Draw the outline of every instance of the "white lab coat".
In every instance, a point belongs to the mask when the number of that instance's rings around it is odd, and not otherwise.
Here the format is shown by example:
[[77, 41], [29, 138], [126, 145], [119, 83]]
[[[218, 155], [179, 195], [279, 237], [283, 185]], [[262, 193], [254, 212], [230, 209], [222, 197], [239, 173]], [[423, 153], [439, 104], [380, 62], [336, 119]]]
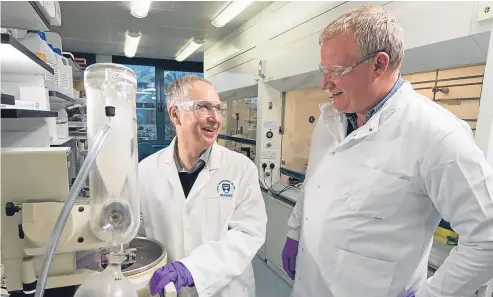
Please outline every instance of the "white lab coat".
[[[493, 277], [493, 172], [479, 148], [475, 145], [471, 131], [467, 124], [454, 116], [436, 103], [414, 91], [409, 82], [405, 83], [367, 123], [346, 137], [347, 121], [345, 115], [335, 110], [328, 104], [321, 106], [321, 114], [313, 134], [308, 168], [304, 188], [304, 200], [297, 203], [289, 220], [288, 236], [300, 240], [293, 292], [294, 297], [322, 296], [327, 297], [401, 297], [408, 288], [419, 289], [416, 297], [431, 296], [463, 297], [473, 295], [475, 291]], [[460, 236], [457, 252], [452, 254], [430, 279], [426, 282], [427, 264], [433, 234], [442, 216]]]
[[253, 162], [245, 156], [227, 149], [217, 144], [213, 145], [208, 163], [199, 174], [187, 198], [185, 198], [173, 157], [174, 153], [175, 140], [170, 146], [144, 159], [139, 165], [139, 176], [141, 207], [146, 235], [163, 243], [167, 249], [168, 261], [179, 260], [188, 268], [194, 278], [195, 288], [184, 288], [178, 296], [221, 297], [255, 297], [254, 277], [251, 261], [265, 240], [267, 219], [264, 201], [261, 194], [257, 169]]

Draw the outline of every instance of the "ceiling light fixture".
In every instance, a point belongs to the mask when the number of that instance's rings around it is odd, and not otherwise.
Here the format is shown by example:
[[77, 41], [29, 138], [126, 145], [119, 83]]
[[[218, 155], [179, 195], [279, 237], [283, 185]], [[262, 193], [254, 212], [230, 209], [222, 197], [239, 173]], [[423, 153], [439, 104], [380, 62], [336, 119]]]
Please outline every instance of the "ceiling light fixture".
[[141, 33], [139, 31], [138, 33], [126, 31], [126, 35], [124, 49], [124, 53], [127, 57], [131, 58], [135, 56], [139, 42], [141, 37]]
[[184, 60], [199, 48], [203, 45], [204, 41], [200, 39], [193, 39], [175, 58], [176, 61], [180, 62]]
[[216, 27], [222, 27], [232, 20], [234, 18], [254, 2], [253, 0], [242, 0], [240, 1], [233, 1], [218, 15], [217, 15], [211, 23]]
[[139, 18], [143, 18], [147, 16], [149, 11], [152, 0], [133, 0], [131, 4], [131, 8], [130, 12], [134, 17]]

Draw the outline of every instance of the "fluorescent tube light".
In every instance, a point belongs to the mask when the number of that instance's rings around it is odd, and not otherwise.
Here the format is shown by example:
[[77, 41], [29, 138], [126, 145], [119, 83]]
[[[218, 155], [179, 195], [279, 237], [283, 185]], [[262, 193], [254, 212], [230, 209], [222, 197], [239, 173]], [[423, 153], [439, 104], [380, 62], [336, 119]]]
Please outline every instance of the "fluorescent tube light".
[[125, 56], [129, 57], [131, 58], [135, 56], [139, 42], [141, 37], [141, 33], [136, 33], [127, 31], [125, 40], [124, 51]]
[[233, 1], [218, 15], [217, 15], [211, 23], [216, 27], [222, 27], [232, 20], [234, 18], [250, 5], [255, 1], [252, 0], [243, 0], [239, 1]]
[[199, 48], [203, 45], [204, 41], [199, 39], [193, 39], [175, 58], [176, 61], [180, 62], [184, 60]]
[[131, 4], [131, 8], [130, 12], [134, 17], [139, 18], [143, 18], [147, 16], [149, 11], [152, 0], [133, 0]]

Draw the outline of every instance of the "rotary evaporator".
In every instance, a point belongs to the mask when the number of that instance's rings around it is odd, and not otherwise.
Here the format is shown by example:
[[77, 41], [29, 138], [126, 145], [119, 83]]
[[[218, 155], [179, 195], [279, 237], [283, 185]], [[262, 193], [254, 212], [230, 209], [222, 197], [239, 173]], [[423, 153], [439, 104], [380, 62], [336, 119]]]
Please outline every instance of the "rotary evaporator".
[[[45, 289], [80, 284], [75, 297], [137, 297], [150, 296], [148, 285], [153, 272], [166, 263], [166, 252], [161, 244], [151, 239], [136, 237], [140, 222], [140, 206], [138, 196], [138, 164], [136, 114], [136, 91], [137, 85], [135, 73], [129, 68], [120, 65], [103, 63], [92, 65], [85, 70], [85, 88], [87, 96], [87, 129], [89, 152], [70, 191], [65, 184], [60, 187], [59, 195], [53, 199], [39, 198], [8, 204], [14, 207], [10, 217], [23, 222], [18, 226], [25, 231], [21, 239], [12, 237], [12, 242], [2, 235], [2, 239], [17, 245], [22, 252], [11, 260], [12, 266], [21, 266], [21, 273], [12, 271], [7, 279], [15, 290], [22, 283], [24, 293], [40, 297], [44, 295]], [[23, 160], [38, 160], [43, 163], [42, 158], [31, 158], [47, 152], [43, 150], [2, 150], [2, 156], [11, 167]], [[75, 252], [90, 251], [96, 260], [90, 263], [84, 269], [74, 268]], [[89, 176], [90, 202], [82, 206], [78, 194]], [[43, 185], [44, 189], [53, 188], [53, 183], [63, 183], [53, 178], [50, 185]], [[57, 214], [56, 223], [53, 216], [49, 219], [50, 214]], [[13, 201], [19, 201], [23, 199], [8, 197]], [[167, 296], [175, 296], [176, 292], [171, 291]], [[66, 186], [68, 195], [63, 195]], [[51, 212], [42, 214], [46, 209]], [[19, 193], [12, 188], [12, 193]]]

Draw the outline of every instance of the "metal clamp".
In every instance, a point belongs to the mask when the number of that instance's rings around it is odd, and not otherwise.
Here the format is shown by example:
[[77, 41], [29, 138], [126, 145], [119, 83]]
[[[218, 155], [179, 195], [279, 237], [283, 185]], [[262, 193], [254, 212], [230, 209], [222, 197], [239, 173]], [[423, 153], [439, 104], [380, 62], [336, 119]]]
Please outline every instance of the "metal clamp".
[[123, 255], [124, 255], [126, 259], [122, 262], [122, 266], [125, 267], [131, 266], [132, 265], [136, 263], [136, 255], [137, 249], [135, 248], [131, 248], [123, 250]]
[[[122, 270], [136, 263], [136, 257], [137, 249], [135, 248], [125, 248], [129, 244], [125, 244], [124, 246], [123, 244], [123, 249], [119, 255], [124, 259], [121, 263]], [[100, 265], [104, 270], [108, 264], [108, 262], [107, 255], [110, 254], [110, 248], [100, 248], [99, 251], [101, 255]]]

